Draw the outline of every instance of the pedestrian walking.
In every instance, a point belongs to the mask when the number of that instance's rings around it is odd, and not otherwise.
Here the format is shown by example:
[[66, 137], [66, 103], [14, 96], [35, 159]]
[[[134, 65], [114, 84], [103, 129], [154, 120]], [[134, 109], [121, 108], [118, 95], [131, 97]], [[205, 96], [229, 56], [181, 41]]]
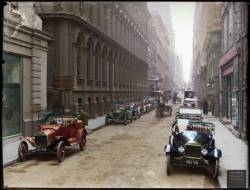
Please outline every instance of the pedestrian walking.
[[88, 126], [88, 122], [89, 116], [87, 112], [86, 113], [83, 107], [81, 107], [78, 116], [77, 114], [77, 119], [82, 120], [83, 124], [85, 127]]

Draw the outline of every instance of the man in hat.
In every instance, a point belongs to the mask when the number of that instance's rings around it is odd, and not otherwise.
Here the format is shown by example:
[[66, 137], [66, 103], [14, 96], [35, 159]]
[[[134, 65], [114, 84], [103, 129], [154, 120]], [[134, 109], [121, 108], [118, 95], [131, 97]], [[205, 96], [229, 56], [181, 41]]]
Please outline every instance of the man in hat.
[[88, 122], [89, 116], [87, 112], [86, 113], [83, 107], [81, 107], [79, 113], [77, 115], [77, 119], [82, 120], [83, 124], [85, 127], [88, 126]]

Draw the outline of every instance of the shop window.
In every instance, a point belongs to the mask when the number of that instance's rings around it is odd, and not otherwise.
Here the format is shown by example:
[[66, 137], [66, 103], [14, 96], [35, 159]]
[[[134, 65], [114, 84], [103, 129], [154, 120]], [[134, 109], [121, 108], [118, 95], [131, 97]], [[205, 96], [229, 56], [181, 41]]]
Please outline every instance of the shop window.
[[2, 112], [2, 119], [3, 133], [3, 137], [5, 137], [18, 134], [20, 133], [21, 123], [21, 105], [20, 107], [21, 99], [21, 91], [20, 93], [21, 85], [21, 57], [19, 56], [4, 53], [2, 58], [6, 61], [3, 65], [3, 82], [2, 107], [3, 105]]

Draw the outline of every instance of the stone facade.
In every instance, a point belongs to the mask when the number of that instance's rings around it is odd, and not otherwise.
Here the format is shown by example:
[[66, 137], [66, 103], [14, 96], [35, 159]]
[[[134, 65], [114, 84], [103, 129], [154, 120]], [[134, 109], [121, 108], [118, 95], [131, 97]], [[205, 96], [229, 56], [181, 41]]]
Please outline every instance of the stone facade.
[[[155, 34], [154, 36], [150, 36], [153, 40], [154, 38], [155, 50], [155, 64], [149, 68], [149, 72], [152, 74], [151, 78], [159, 79], [157, 80], [159, 87], [159, 89], [164, 90], [173, 90], [176, 85], [175, 84], [174, 78], [175, 66], [175, 50], [174, 43], [175, 45], [173, 32], [172, 25], [170, 24], [166, 26], [158, 12], [158, 5], [150, 2], [149, 6], [149, 10], [152, 16], [152, 21], [151, 25], [155, 28]], [[163, 8], [169, 13], [170, 17], [171, 15], [167, 5]], [[167, 18], [171, 20], [171, 17]], [[166, 23], [171, 23], [171, 21], [170, 21]]]
[[212, 113], [217, 116], [219, 115], [219, 81], [218, 64], [220, 56], [221, 46], [221, 31], [220, 8], [220, 3], [214, 2], [197, 2], [195, 6], [194, 26], [193, 43], [193, 63], [192, 78], [194, 91], [197, 93], [197, 97], [201, 100], [205, 98], [207, 99], [210, 105], [209, 108]]
[[33, 7], [34, 3], [32, 2], [10, 2], [4, 8], [3, 44], [3, 53], [5, 62], [3, 66], [3, 88], [4, 99], [3, 102], [5, 109], [2, 113], [7, 112], [12, 113], [10, 118], [6, 117], [3, 118], [4, 137], [14, 136], [19, 134], [30, 135], [32, 131], [32, 122], [36, 120], [38, 116], [37, 113], [40, 110], [47, 110], [47, 82], [46, 84], [47, 76], [47, 59], [48, 43], [51, 39], [50, 35], [42, 31], [42, 22], [38, 15], [35, 14]]
[[239, 2], [223, 2], [221, 7], [222, 31], [223, 38], [222, 53], [219, 64], [220, 82], [220, 115], [222, 120], [232, 124], [239, 131], [242, 136], [246, 136], [247, 126], [246, 122], [247, 118], [247, 100], [246, 91], [247, 87], [246, 82], [246, 73], [248, 61], [248, 44], [247, 46], [248, 20], [249, 16], [248, 11], [249, 6], [247, 3]]
[[74, 110], [74, 105], [77, 103], [84, 107], [92, 118], [103, 115], [110, 111], [112, 101], [119, 99], [139, 99], [146, 95], [148, 91], [147, 72], [147, 58], [148, 44], [147, 23], [150, 15], [144, 2], [53, 2], [36, 2], [36, 10], [43, 20], [43, 30], [53, 35], [55, 40], [49, 45], [47, 87], [48, 85], [48, 106], [50, 109], [67, 108]]

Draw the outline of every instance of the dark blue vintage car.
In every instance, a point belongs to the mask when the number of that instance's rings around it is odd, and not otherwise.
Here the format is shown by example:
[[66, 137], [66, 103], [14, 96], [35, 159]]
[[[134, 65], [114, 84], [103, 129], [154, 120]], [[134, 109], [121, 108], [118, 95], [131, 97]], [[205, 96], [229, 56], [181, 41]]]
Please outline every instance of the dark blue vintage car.
[[215, 143], [213, 136], [215, 129], [214, 124], [208, 122], [183, 119], [177, 119], [172, 125], [172, 134], [169, 138], [169, 142], [164, 149], [166, 154], [167, 162], [166, 169], [167, 175], [170, 175], [173, 169], [173, 166], [179, 166], [202, 167], [207, 168], [211, 173], [213, 178], [217, 178], [218, 175], [219, 161], [222, 155], [221, 149], [216, 148]]

